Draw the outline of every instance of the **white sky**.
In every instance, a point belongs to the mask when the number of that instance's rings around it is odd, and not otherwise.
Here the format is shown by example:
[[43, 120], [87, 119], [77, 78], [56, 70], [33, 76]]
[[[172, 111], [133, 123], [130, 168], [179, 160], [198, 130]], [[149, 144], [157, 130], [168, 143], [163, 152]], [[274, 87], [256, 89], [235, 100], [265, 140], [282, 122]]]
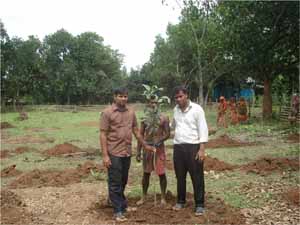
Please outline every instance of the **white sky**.
[[119, 52], [124, 55], [124, 65], [129, 69], [132, 67], [141, 66], [149, 60], [150, 55], [154, 48], [155, 36], [159, 34], [165, 35], [168, 22], [173, 23], [177, 23], [180, 12], [179, 8], [174, 5], [176, 7], [162, 5], [162, 0], [0, 0], [0, 17], [10, 37], [17, 36], [26, 39], [30, 35], [35, 35], [42, 41], [45, 35], [51, 34], [62, 28], [75, 35], [88, 31], [95, 32], [104, 38], [104, 43], [111, 46], [114, 49], [119, 49]]

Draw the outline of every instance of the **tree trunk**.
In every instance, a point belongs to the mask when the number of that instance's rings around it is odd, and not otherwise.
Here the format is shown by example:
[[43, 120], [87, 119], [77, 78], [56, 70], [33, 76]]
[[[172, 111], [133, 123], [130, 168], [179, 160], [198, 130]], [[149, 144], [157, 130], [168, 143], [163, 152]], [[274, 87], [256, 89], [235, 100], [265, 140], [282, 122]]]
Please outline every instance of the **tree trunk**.
[[203, 95], [203, 73], [201, 64], [201, 60], [199, 59], [198, 58], [199, 63], [198, 61], [198, 67], [199, 71], [198, 78], [199, 91], [198, 95], [199, 97], [198, 101], [199, 99], [199, 103], [202, 107], [203, 105], [204, 100]]
[[271, 81], [270, 79], [266, 77], [264, 80], [264, 88], [263, 105], [263, 118], [266, 119], [270, 119], [272, 115], [272, 103], [271, 86]]

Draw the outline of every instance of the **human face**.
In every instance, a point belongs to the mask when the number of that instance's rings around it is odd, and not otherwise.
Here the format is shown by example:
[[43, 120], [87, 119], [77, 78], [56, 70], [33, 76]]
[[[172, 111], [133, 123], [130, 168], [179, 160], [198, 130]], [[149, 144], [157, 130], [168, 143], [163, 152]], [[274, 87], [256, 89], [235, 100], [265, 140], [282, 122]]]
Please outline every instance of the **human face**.
[[115, 103], [118, 107], [125, 107], [128, 101], [128, 94], [126, 93], [122, 94], [120, 94], [114, 95], [114, 99]]
[[157, 107], [158, 102], [155, 100], [150, 100], [148, 104], [150, 108], [152, 108], [153, 109]]
[[180, 91], [176, 94], [175, 95], [175, 101], [177, 105], [178, 103], [178, 106], [182, 109], [186, 108], [186, 107], [188, 103], [188, 95], [183, 92], [184, 91]]

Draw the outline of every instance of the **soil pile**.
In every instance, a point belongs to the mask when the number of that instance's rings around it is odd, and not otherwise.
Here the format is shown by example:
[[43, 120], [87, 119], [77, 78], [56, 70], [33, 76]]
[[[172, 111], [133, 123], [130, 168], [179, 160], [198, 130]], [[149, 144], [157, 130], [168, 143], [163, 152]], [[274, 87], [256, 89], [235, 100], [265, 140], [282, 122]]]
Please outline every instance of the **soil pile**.
[[0, 126], [1, 129], [14, 128], [14, 126], [7, 122], [2, 122], [1, 121]]
[[247, 173], [251, 172], [256, 173], [262, 175], [264, 175], [273, 171], [278, 171], [291, 170], [295, 171], [299, 170], [299, 158], [291, 158], [293, 159], [285, 158], [262, 158], [258, 160], [245, 165], [241, 166], [241, 169], [246, 171]]
[[296, 205], [300, 206], [300, 189], [298, 188], [290, 188], [289, 190], [282, 194], [283, 198], [288, 201], [288, 202], [293, 204]]
[[249, 146], [254, 145], [254, 143], [242, 142], [237, 141], [232, 139], [228, 136], [227, 135], [223, 135], [219, 137], [218, 138], [209, 140], [207, 144], [204, 146], [207, 148], [217, 148], [234, 147]]
[[9, 151], [7, 150], [1, 150], [0, 153], [0, 158], [6, 158], [10, 156]]
[[[213, 158], [208, 156], [205, 158], [204, 165], [204, 170], [207, 171], [218, 171], [231, 170], [236, 168], [236, 166], [231, 165], [225, 162], [221, 161], [216, 158]], [[174, 170], [173, 160], [167, 159], [166, 162], [166, 169], [170, 170]]]
[[22, 172], [17, 170], [16, 167], [16, 165], [12, 165], [8, 167], [1, 170], [1, 177], [7, 177], [20, 175]]
[[21, 147], [17, 147], [15, 150], [16, 155], [17, 154], [21, 154], [25, 152], [27, 152], [31, 150], [32, 149], [26, 146], [19, 146]]
[[[138, 223], [149, 224], [244, 224], [245, 222], [244, 218], [241, 214], [239, 210], [225, 204], [222, 200], [209, 197], [206, 202], [206, 211], [203, 216], [197, 217], [194, 214], [194, 207], [193, 198], [191, 194], [187, 194], [187, 201], [186, 208], [179, 211], [173, 211], [172, 208], [176, 201], [176, 197], [174, 196], [169, 191], [166, 197], [168, 205], [164, 206], [160, 206], [160, 195], [157, 195], [157, 206], [154, 205], [154, 195], [148, 196], [147, 201], [143, 205], [139, 206], [137, 211], [127, 213], [128, 222], [121, 224], [134, 224]], [[107, 222], [112, 221], [113, 214], [113, 210], [105, 204], [105, 200], [102, 200], [103, 203], [97, 204], [90, 209], [97, 213], [98, 217]], [[129, 205], [133, 206], [139, 200], [136, 198], [128, 198]]]
[[55, 186], [59, 187], [64, 186], [69, 184], [80, 183], [82, 178], [87, 177], [90, 173], [90, 169], [93, 169], [94, 171], [101, 172], [105, 169], [99, 165], [94, 164], [93, 162], [88, 161], [82, 165], [80, 165], [75, 169], [69, 169], [62, 171], [42, 171], [37, 169], [30, 172], [24, 174], [20, 176], [14, 180], [9, 184], [9, 188], [19, 188], [36, 187]]
[[287, 138], [287, 140], [293, 143], [300, 143], [300, 134], [298, 133], [293, 133], [295, 134], [290, 134]]
[[57, 145], [53, 148], [46, 150], [44, 153], [49, 156], [55, 156], [67, 154], [79, 152], [82, 150], [80, 148], [69, 143], [63, 143], [65, 144], [61, 144]]
[[204, 165], [204, 170], [207, 171], [213, 170], [214, 171], [218, 171], [231, 170], [235, 168], [235, 166], [229, 164], [219, 160], [217, 158], [213, 158], [208, 156], [205, 158]]

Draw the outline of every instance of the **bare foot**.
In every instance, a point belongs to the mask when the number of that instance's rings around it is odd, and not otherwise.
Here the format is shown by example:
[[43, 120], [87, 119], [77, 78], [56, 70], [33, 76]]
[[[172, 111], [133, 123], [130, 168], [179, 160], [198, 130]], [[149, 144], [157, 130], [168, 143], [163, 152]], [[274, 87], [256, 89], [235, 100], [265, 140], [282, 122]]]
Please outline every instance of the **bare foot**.
[[138, 206], [144, 204], [144, 198], [141, 198], [140, 200], [136, 202], [136, 206], [137, 204]]
[[161, 200], [161, 205], [163, 205], [163, 206], [167, 204], [166, 200], [163, 198]]

